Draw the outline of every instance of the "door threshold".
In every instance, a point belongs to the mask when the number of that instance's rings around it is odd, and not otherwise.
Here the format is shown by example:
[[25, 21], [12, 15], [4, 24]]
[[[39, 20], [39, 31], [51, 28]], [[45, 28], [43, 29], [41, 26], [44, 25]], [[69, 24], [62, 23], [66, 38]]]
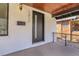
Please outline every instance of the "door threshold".
[[33, 42], [32, 44], [37, 44], [45, 42], [46, 41], [41, 41], [37, 42]]

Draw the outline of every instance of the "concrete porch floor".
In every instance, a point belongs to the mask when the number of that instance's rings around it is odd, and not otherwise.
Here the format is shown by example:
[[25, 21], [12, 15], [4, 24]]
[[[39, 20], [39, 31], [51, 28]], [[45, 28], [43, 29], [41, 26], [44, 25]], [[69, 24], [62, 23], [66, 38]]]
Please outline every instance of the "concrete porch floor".
[[5, 55], [8, 56], [79, 56], [79, 49], [72, 46], [66, 46], [65, 48], [64, 44], [62, 44], [58, 43], [60, 44], [56, 43], [52, 44], [54, 43], [47, 43], [49, 44], [45, 44], [40, 46], [27, 49], [20, 51], [9, 54]]

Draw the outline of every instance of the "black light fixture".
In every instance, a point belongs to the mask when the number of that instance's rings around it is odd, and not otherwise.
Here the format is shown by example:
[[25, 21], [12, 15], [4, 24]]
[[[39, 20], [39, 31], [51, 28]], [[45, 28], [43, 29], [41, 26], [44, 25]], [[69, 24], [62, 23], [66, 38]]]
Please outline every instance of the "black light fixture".
[[21, 10], [22, 12], [23, 7], [21, 2], [19, 5], [20, 12]]

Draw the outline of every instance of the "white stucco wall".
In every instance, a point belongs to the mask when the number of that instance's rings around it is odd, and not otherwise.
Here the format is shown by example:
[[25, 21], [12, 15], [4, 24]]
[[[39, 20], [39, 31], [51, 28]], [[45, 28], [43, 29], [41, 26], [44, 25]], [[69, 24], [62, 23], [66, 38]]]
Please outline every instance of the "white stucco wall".
[[[38, 10], [28, 6], [23, 5], [23, 9], [21, 12], [19, 9], [19, 5], [17, 4], [9, 4], [9, 33], [8, 34], [10, 35], [6, 36], [0, 36], [0, 55], [3, 55], [17, 51], [28, 48], [38, 46], [52, 41], [52, 32], [56, 32], [56, 22], [55, 18], [52, 18], [52, 15], [48, 13]], [[33, 10], [38, 11], [45, 14], [45, 41], [44, 42], [40, 42], [32, 45], [32, 12]], [[21, 21], [21, 20], [26, 22], [26, 25], [24, 26], [19, 26], [17, 25], [17, 21]]]

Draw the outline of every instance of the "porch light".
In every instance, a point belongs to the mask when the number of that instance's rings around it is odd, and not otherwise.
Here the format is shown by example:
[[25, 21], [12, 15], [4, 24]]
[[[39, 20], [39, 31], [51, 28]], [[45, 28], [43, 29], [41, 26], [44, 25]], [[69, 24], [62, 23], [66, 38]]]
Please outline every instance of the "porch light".
[[21, 2], [19, 5], [20, 12], [21, 10], [22, 12], [23, 7]]

